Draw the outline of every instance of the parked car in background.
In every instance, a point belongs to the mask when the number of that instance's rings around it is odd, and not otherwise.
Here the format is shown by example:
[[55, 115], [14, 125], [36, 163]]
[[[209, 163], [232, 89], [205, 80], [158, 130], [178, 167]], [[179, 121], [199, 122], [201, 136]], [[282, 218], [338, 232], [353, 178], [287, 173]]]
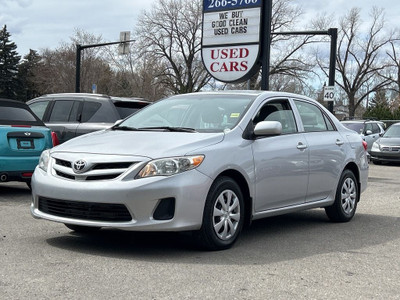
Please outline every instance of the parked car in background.
[[368, 120], [350, 120], [340, 122], [346, 127], [355, 131], [361, 135], [364, 141], [366, 141], [368, 146], [368, 153], [370, 153], [373, 142], [374, 142], [384, 134], [385, 130], [385, 125], [382, 121]]
[[395, 123], [388, 128], [384, 135], [373, 143], [371, 151], [371, 161], [375, 164], [380, 164], [383, 162], [400, 162], [400, 123]]
[[6, 99], [0, 99], [0, 182], [19, 181], [30, 183], [32, 174], [38, 162], [42, 151], [51, 148], [57, 144], [57, 138], [31, 110], [25, 103], [15, 101]]
[[113, 97], [105, 95], [78, 93], [63, 93], [59, 94], [49, 94], [30, 100], [27, 103], [34, 113], [49, 127], [56, 133], [61, 143], [80, 135], [110, 127], [117, 121], [123, 119], [133, 113], [146, 106], [151, 103], [140, 98], [129, 98]]
[[307, 209], [323, 207], [331, 221], [348, 222], [354, 216], [360, 195], [367, 187], [368, 167], [365, 141], [355, 132], [346, 128], [328, 111], [314, 100], [295, 94], [259, 91], [230, 91], [178, 95], [154, 103], [109, 129], [78, 137], [42, 154], [39, 166], [35, 170], [32, 182], [33, 199], [31, 210], [34, 217], [64, 223], [69, 228], [76, 231], [96, 230], [102, 227], [136, 231], [193, 231], [207, 249], [226, 249], [236, 241], [244, 224], [256, 219]]

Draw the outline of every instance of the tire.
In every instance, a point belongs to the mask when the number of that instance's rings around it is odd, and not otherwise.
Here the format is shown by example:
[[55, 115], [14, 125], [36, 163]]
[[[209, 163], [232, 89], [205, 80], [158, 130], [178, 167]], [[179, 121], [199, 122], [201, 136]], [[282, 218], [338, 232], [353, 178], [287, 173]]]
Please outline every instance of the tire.
[[357, 204], [359, 200], [359, 187], [355, 176], [352, 171], [348, 170], [344, 170], [339, 181], [335, 197], [335, 202], [330, 206], [325, 208], [325, 211], [329, 219], [334, 222], [347, 222], [351, 220], [356, 212]]
[[85, 226], [69, 224], [64, 224], [66, 227], [78, 233], [91, 233], [96, 232], [102, 227], [95, 227]]
[[228, 177], [220, 177], [213, 183], [207, 196], [204, 210], [202, 227], [198, 233], [199, 240], [203, 247], [209, 250], [222, 250], [230, 248], [236, 241], [242, 229], [244, 222], [244, 202], [243, 195], [239, 186], [234, 180]]

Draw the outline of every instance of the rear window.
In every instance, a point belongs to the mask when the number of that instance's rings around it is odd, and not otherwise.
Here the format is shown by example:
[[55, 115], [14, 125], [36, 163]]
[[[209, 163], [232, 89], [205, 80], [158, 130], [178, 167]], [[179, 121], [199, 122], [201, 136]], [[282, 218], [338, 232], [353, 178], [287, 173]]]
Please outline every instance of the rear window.
[[343, 125], [349, 129], [356, 131], [358, 133], [362, 133], [364, 126], [364, 124], [362, 123], [342, 123]]
[[43, 126], [44, 124], [39, 120], [29, 111], [28, 110], [21, 107], [10, 107], [0, 106], [0, 125], [36, 125]]
[[136, 112], [142, 108], [148, 105], [148, 103], [144, 102], [140, 102], [116, 101], [114, 102], [113, 102], [121, 119], [123, 119], [132, 114]]

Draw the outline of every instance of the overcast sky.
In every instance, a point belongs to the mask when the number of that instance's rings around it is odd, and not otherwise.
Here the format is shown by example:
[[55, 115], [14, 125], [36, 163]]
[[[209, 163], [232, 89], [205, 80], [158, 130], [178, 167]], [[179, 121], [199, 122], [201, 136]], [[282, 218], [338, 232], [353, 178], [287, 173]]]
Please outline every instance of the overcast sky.
[[[11, 40], [17, 44], [17, 51], [22, 56], [26, 55], [30, 49], [39, 50], [45, 48], [55, 49], [63, 42], [70, 42], [70, 37], [74, 35], [74, 29], [81, 29], [88, 33], [102, 36], [105, 42], [118, 41], [120, 31], [133, 31], [138, 16], [144, 10], [148, 10], [158, 0], [0, 0], [0, 27], [6, 24], [11, 36]], [[328, 1], [320, 0], [293, 0], [293, 2], [302, 6], [305, 13], [304, 19], [312, 18], [324, 11], [340, 16], [353, 7], [362, 7], [363, 16], [366, 22], [370, 10], [374, 5], [385, 9], [386, 16], [390, 26], [400, 26], [400, 0], [332, 0]]]

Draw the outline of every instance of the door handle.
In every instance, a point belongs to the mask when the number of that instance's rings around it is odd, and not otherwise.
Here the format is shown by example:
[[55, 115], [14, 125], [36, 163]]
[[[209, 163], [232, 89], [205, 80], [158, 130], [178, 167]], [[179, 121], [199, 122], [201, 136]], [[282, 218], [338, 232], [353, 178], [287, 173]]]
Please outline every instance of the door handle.
[[336, 145], [340, 146], [344, 144], [344, 141], [337, 139], [336, 141]]
[[307, 149], [305, 148], [309, 147], [301, 142], [299, 142], [297, 146], [297, 149], [302, 150]]

